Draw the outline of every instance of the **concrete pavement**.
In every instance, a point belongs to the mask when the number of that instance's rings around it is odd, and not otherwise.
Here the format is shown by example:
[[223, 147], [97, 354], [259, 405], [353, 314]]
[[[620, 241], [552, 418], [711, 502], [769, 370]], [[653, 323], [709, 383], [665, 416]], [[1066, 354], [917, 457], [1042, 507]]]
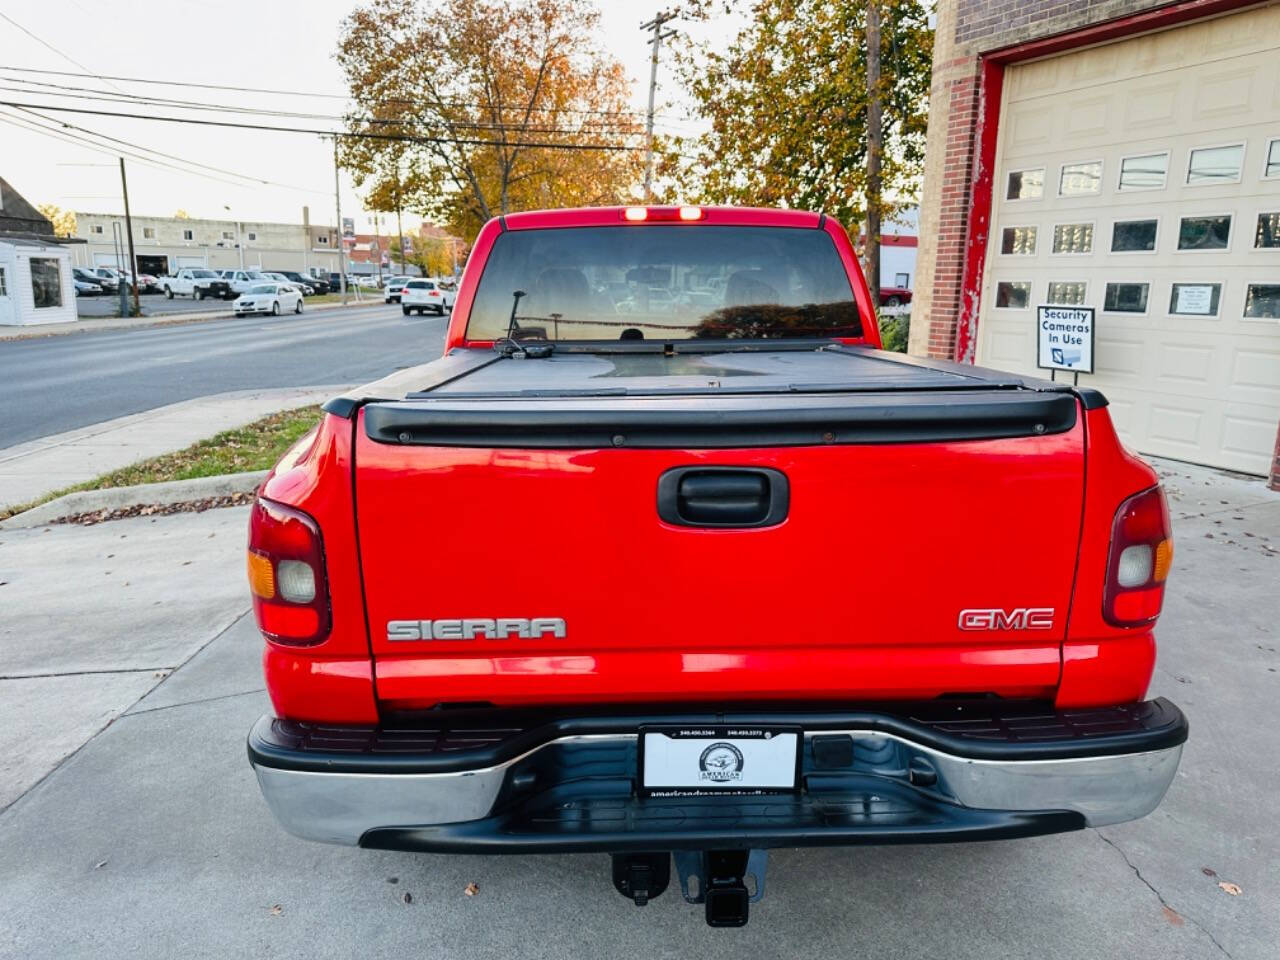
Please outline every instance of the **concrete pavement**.
[[339, 383], [362, 383], [441, 355], [446, 321], [440, 318], [404, 317], [397, 305], [315, 311], [281, 318], [224, 318], [205, 322], [0, 342], [0, 380], [12, 402], [7, 417], [0, 421], [0, 449], [189, 399], [236, 390], [318, 386]]
[[273, 412], [321, 403], [347, 388], [341, 384], [317, 387], [237, 391], [173, 404], [0, 450], [0, 509], [24, 503], [144, 459], [181, 449], [224, 430], [254, 421]]
[[[1279, 556], [1280, 498], [1255, 481], [1163, 462], [1178, 543], [1151, 694], [1170, 696], [1191, 715], [1192, 732], [1179, 773], [1162, 807], [1143, 821], [1059, 836], [989, 844], [774, 851], [766, 894], [745, 931], [712, 931], [673, 889], [641, 910], [611, 890], [606, 856], [499, 857], [407, 855], [322, 846], [290, 838], [271, 819], [245, 760], [242, 738], [266, 705], [259, 672], [260, 642], [246, 611], [240, 566], [245, 509], [0, 534], [0, 676], [56, 673], [39, 689], [0, 678], [1, 756], [25, 755], [0, 813], [0, 957], [433, 956], [437, 957], [779, 957], [1130, 958], [1275, 960], [1280, 907], [1280, 845], [1274, 827], [1280, 772], [1273, 761], [1280, 716]], [[1218, 882], [1239, 884], [1240, 896], [1224, 893]]]

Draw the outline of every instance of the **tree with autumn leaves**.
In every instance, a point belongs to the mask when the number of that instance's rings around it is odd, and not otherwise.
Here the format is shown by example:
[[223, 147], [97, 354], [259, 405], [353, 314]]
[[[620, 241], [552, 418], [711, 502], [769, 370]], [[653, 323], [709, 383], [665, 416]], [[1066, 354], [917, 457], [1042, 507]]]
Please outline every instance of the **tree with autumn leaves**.
[[[644, 142], [622, 66], [599, 48], [597, 9], [587, 0], [369, 0], [348, 17], [338, 55], [355, 103], [340, 152], [375, 210], [410, 210], [434, 218], [469, 240], [491, 216], [519, 209], [634, 202], [643, 173]], [[703, 133], [660, 139], [660, 193], [665, 200], [823, 209], [850, 226], [867, 224], [872, 255], [881, 215], [889, 217], [917, 193], [922, 170], [932, 47], [928, 0], [753, 0], [747, 12], [728, 0], [684, 0], [681, 12], [685, 20], [735, 16], [744, 24], [727, 46], [693, 45], [680, 33], [674, 67]], [[879, 36], [878, 57], [868, 57], [868, 35]]]
[[[707, 131], [697, 136], [667, 139], [661, 170], [679, 195], [705, 202], [776, 206], [825, 211], [851, 228], [866, 224], [868, 274], [878, 274], [879, 222], [915, 200], [922, 176], [933, 41], [929, 4], [920, 0], [754, 0], [741, 30], [726, 48], [683, 42], [676, 47], [676, 68]], [[684, 16], [703, 20], [733, 14], [735, 5], [724, 0], [685, 0]], [[878, 50], [878, 77], [875, 83], [868, 82], [868, 50]], [[880, 40], [869, 49], [868, 33]]]
[[346, 19], [337, 57], [348, 81], [354, 106], [340, 148], [343, 165], [352, 172], [376, 210], [410, 210], [432, 217], [469, 240], [493, 216], [521, 209], [626, 202], [644, 158], [634, 148], [640, 124], [629, 104], [629, 87], [621, 64], [603, 52], [597, 36], [598, 12], [587, 0], [447, 0], [427, 5], [410, 0], [369, 0]]

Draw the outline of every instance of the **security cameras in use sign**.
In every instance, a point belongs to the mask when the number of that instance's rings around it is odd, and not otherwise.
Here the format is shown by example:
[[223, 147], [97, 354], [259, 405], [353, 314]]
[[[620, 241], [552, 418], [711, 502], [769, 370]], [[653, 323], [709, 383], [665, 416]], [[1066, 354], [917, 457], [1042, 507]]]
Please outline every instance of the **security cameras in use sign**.
[[1093, 372], [1094, 323], [1095, 311], [1093, 307], [1053, 305], [1039, 305], [1037, 309], [1037, 332], [1038, 354], [1037, 364], [1039, 368], [1089, 373]]

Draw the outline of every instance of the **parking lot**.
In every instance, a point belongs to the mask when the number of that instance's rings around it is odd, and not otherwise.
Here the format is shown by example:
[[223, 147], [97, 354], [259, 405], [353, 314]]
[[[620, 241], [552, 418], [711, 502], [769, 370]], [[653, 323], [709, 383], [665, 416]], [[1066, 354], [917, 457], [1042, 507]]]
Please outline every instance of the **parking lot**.
[[1276, 958], [1280, 909], [1280, 845], [1275, 832], [1275, 798], [1280, 791], [1274, 732], [1280, 724], [1280, 555], [1280, 497], [1259, 482], [1164, 462], [1177, 544], [1152, 694], [1169, 696], [1189, 714], [1192, 728], [1180, 771], [1162, 807], [1143, 821], [1045, 838], [980, 844], [774, 851], [764, 897], [745, 930], [715, 931], [673, 889], [642, 909], [612, 891], [606, 856], [504, 857], [409, 855], [324, 846], [293, 839], [276, 826], [260, 797], [242, 745], [249, 726], [268, 706], [259, 671], [260, 640], [247, 610], [242, 568], [245, 508], [0, 533], [0, 881], [0, 956], [25, 958], [223, 956], [633, 957], [684, 956], [1048, 957]]

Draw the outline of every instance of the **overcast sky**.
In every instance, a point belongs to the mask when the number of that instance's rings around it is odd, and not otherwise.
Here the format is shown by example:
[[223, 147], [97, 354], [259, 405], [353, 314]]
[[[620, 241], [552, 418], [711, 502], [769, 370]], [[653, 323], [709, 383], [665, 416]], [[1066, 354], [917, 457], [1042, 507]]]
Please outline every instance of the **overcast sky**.
[[[108, 4], [87, 0], [0, 0], [0, 12], [43, 41], [47, 47], [0, 17], [0, 65], [91, 73], [345, 95], [341, 74], [333, 56], [341, 20], [353, 7], [353, 0], [223, 0], [216, 4], [194, 0], [112, 0]], [[299, 223], [303, 204], [310, 205], [312, 223], [334, 222], [332, 141], [295, 134], [242, 131], [88, 115], [48, 114], [92, 131], [273, 184], [244, 186], [143, 164], [128, 157], [130, 204], [133, 214], [167, 216], [182, 208], [192, 216]], [[51, 202], [76, 211], [123, 212], [116, 157], [0, 122], [0, 174], [33, 203]], [[601, 0], [602, 40], [634, 80], [632, 101], [639, 112], [645, 110], [649, 70], [648, 47], [638, 25], [669, 4], [653, 0]], [[309, 112], [340, 113], [342, 102], [117, 83], [127, 93]], [[101, 81], [8, 72], [0, 68], [0, 87], [12, 89], [14, 77], [113, 91]], [[342, 177], [343, 217], [355, 214], [359, 232], [371, 229], [351, 181]], [[689, 130], [676, 108], [658, 128]], [[0, 100], [38, 102], [39, 98], [2, 88]], [[659, 102], [679, 95], [673, 82], [659, 87]], [[111, 104], [86, 102], [78, 105], [109, 110], [130, 109]], [[17, 114], [13, 107], [0, 106], [0, 117]], [[726, 24], [709, 30], [727, 33]]]

